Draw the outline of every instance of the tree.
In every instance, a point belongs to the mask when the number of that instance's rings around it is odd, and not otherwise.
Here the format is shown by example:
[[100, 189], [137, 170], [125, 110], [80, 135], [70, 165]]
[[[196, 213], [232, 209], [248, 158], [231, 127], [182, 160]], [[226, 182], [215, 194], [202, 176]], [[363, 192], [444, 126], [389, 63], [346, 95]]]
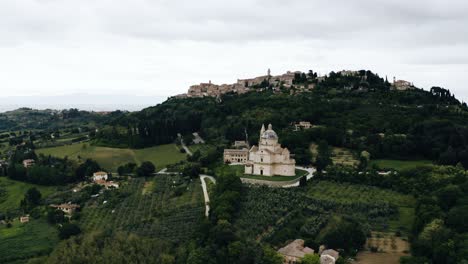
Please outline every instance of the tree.
[[59, 238], [63, 240], [63, 239], [67, 239], [73, 236], [77, 235], [81, 233], [81, 230], [78, 225], [71, 223], [66, 223], [62, 225], [62, 226], [59, 230]]
[[42, 195], [41, 195], [40, 191], [37, 190], [37, 188], [33, 187], [29, 189], [28, 190], [24, 196], [24, 199], [20, 202], [20, 206], [23, 211], [27, 212], [31, 210], [35, 207], [40, 204]]
[[306, 254], [303, 258], [301, 262], [303, 264], [320, 264], [320, 258], [318, 254]]
[[316, 166], [318, 171], [321, 172], [327, 166], [331, 164], [332, 164], [331, 155], [329, 147], [326, 141], [320, 141], [319, 145], [318, 146], [318, 151], [316, 161]]
[[48, 211], [47, 215], [47, 219], [50, 224], [57, 224], [65, 222], [65, 214], [63, 211], [56, 209], [52, 209]]
[[191, 178], [197, 178], [199, 175], [201, 171], [201, 167], [199, 163], [195, 163], [191, 162], [184, 165], [182, 173], [186, 176], [188, 176]]
[[149, 161], [144, 161], [137, 169], [137, 175], [141, 177], [142, 176], [151, 176], [155, 171], [155, 167], [153, 163]]
[[362, 170], [366, 169], [369, 163], [370, 159], [370, 153], [366, 151], [362, 151], [360, 155], [360, 161], [359, 168]]

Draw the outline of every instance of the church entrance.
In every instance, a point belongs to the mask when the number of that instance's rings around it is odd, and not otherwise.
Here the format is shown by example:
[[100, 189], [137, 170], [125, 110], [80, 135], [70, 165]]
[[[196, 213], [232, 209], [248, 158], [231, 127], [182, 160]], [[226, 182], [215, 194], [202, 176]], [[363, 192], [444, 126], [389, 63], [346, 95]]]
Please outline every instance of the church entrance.
[[263, 175], [263, 170], [260, 170], [260, 175]]

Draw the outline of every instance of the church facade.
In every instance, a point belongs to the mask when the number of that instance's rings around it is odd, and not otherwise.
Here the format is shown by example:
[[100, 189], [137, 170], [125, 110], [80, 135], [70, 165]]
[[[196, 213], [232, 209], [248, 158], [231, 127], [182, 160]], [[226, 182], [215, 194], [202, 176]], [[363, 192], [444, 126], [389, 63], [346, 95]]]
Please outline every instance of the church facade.
[[281, 176], [295, 176], [295, 160], [291, 159], [289, 150], [286, 148], [282, 148], [278, 141], [278, 137], [275, 131], [273, 131], [271, 123], [270, 125], [269, 123], [267, 131], [263, 124], [260, 133], [259, 146], [253, 146], [249, 151], [248, 160], [245, 164], [245, 173], [250, 174], [268, 176], [280, 175]]

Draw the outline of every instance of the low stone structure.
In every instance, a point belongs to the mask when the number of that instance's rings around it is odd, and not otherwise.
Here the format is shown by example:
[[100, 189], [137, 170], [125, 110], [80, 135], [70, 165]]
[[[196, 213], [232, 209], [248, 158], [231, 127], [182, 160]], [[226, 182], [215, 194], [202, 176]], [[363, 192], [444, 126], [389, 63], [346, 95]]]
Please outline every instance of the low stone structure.
[[339, 252], [336, 251], [332, 249], [327, 249], [323, 251], [322, 251], [320, 255], [320, 263], [323, 264], [335, 264], [337, 260], [339, 257]]
[[292, 242], [284, 247], [279, 249], [278, 252], [279, 253], [284, 257], [284, 264], [291, 264], [300, 263], [301, 259], [307, 254], [313, 254], [314, 250], [308, 247], [304, 247], [304, 240], [300, 239], [297, 239]]

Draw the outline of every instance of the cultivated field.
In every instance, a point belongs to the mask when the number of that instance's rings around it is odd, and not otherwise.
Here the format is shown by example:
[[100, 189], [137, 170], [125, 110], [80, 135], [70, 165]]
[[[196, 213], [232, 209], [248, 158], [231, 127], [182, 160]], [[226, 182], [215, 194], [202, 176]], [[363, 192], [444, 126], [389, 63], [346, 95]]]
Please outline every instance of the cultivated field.
[[397, 217], [388, 219], [371, 218], [367, 220], [372, 224], [372, 228], [376, 230], [397, 231], [407, 232], [410, 231], [414, 216], [415, 199], [411, 196], [389, 190], [385, 190], [380, 188], [362, 185], [346, 183], [339, 183], [328, 181], [313, 181], [309, 183], [308, 196], [315, 199], [323, 201], [329, 201], [343, 205], [351, 205], [370, 206], [379, 204], [392, 206], [398, 209]]
[[141, 149], [127, 149], [103, 147], [90, 145], [87, 143], [83, 143], [77, 144], [50, 148], [46, 148], [35, 150], [39, 154], [50, 155], [59, 157], [63, 157], [67, 156], [72, 159], [83, 160], [89, 158], [97, 161], [103, 168], [112, 172], [116, 172], [118, 167], [128, 162], [133, 162], [139, 164], [144, 161], [150, 161], [154, 163], [158, 169], [163, 168], [169, 164], [176, 163], [186, 158], [186, 154], [180, 152], [175, 144], [170, 144]]
[[46, 223], [44, 219], [37, 220], [33, 219], [28, 223], [21, 224], [17, 218], [13, 223], [12, 227], [8, 228], [4, 225], [0, 225], [0, 263], [7, 263], [11, 262], [18, 263], [25, 263], [16, 260], [27, 259], [36, 256], [48, 254], [58, 242], [58, 237], [56, 228]]
[[204, 203], [201, 186], [198, 179], [186, 183], [180, 176], [158, 175], [153, 178], [133, 178], [119, 190], [114, 190], [92, 201], [84, 208], [79, 221], [81, 227], [86, 231], [109, 229], [114, 230], [123, 230], [141, 235], [161, 238], [176, 242], [185, 241], [191, 237], [199, 220], [204, 216]]

